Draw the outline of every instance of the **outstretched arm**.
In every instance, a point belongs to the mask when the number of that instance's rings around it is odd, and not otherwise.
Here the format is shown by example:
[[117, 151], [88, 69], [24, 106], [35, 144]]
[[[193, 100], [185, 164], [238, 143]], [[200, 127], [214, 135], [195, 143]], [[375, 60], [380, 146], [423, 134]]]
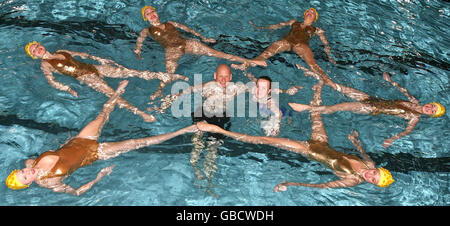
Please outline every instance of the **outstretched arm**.
[[183, 24], [172, 21], [168, 21], [168, 23], [170, 23], [175, 26], [175, 27], [183, 30], [193, 34], [201, 38], [203, 42], [211, 43], [215, 43], [216, 41], [215, 39], [209, 38], [204, 37], [204, 36], [192, 29]]
[[397, 82], [392, 81], [389, 74], [385, 72], [383, 74], [383, 79], [390, 83], [394, 86], [398, 88], [400, 92], [401, 92], [407, 97], [410, 102], [417, 104], [419, 104], [419, 101], [414, 97], [410, 94], [409, 93], [406, 89], [400, 86], [399, 85]]
[[288, 186], [301, 186], [319, 188], [332, 188], [351, 187], [357, 185], [361, 183], [362, 182], [353, 178], [344, 178], [344, 179], [333, 181], [327, 183], [315, 184], [311, 184], [295, 182], [286, 182], [278, 184], [274, 189], [274, 192], [282, 191], [286, 191]]
[[272, 92], [279, 93], [284, 93], [292, 96], [294, 95], [300, 90], [304, 88], [303, 86], [293, 86], [289, 87], [289, 88], [285, 90], [281, 89], [273, 89]]
[[62, 193], [66, 193], [78, 196], [84, 193], [90, 189], [91, 189], [93, 185], [102, 179], [105, 175], [109, 175], [112, 171], [112, 170], [115, 166], [116, 165], [112, 165], [103, 169], [98, 173], [97, 178], [83, 185], [77, 189], [75, 189], [69, 185], [62, 183], [60, 179], [59, 182], [47, 184], [48, 185], [43, 185], [43, 187], [51, 188], [54, 192]]
[[366, 164], [367, 166], [371, 168], [375, 168], [375, 163], [365, 151], [362, 146], [362, 144], [358, 137], [358, 133], [355, 129], [352, 133], [347, 135], [348, 138], [361, 154], [363, 158], [363, 160]]
[[407, 126], [405, 130], [402, 132], [397, 134], [390, 138], [384, 140], [382, 147], [386, 148], [392, 145], [394, 141], [395, 140], [407, 135], [412, 132], [419, 121], [420, 119], [419, 117], [415, 117], [409, 121]]
[[147, 28], [144, 28], [140, 33], [138, 38], [137, 39], [136, 44], [136, 48], [134, 50], [135, 53], [138, 58], [141, 58], [141, 51], [143, 43], [146, 38], [149, 34], [149, 32]]
[[330, 62], [334, 64], [336, 64], [336, 63], [333, 58], [332, 58], [330, 49], [331, 49], [325, 36], [324, 32], [325, 31], [320, 28], [317, 28], [316, 31], [316, 33], [319, 37], [324, 46], [324, 50], [328, 57]]
[[294, 19], [288, 21], [279, 23], [280, 24], [275, 24], [267, 26], [257, 26], [251, 21], [248, 22], [254, 27], [258, 29], [272, 30], [276, 30], [282, 28], [286, 26], [290, 26], [297, 21]]
[[52, 73], [52, 66], [48, 63], [44, 61], [43, 61], [41, 65], [41, 69], [43, 72], [48, 82], [52, 87], [57, 89], [63, 91], [67, 92], [76, 97], [78, 97], [78, 94], [68, 86], [56, 81]]
[[82, 58], [82, 59], [86, 59], [89, 58], [93, 60], [97, 61], [102, 64], [111, 64], [115, 65], [119, 67], [123, 67], [112, 60], [99, 57], [91, 55], [87, 53], [82, 52], [78, 52], [66, 50], [57, 50], [60, 51], [66, 52], [73, 56], [78, 56]]

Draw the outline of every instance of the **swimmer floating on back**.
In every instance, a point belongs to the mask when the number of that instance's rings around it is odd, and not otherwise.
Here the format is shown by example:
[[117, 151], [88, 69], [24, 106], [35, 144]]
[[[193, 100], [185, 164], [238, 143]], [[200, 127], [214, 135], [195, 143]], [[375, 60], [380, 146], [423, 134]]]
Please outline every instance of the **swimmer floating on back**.
[[[313, 23], [317, 21], [319, 17], [318, 13], [313, 7], [304, 12], [304, 21], [300, 22], [294, 19], [279, 24], [262, 27], [257, 27], [250, 20], [250, 22], [255, 28], [271, 30], [279, 29], [287, 26], [291, 26], [291, 29], [288, 34], [281, 39], [273, 43], [260, 55], [254, 58], [253, 60], [260, 60], [264, 61], [273, 56], [279, 53], [287, 51], [293, 51], [304, 60], [313, 71], [323, 76], [324, 80], [330, 79], [315, 61], [313, 53], [309, 45], [309, 40], [316, 35], [318, 35], [324, 46], [325, 53], [327, 54], [330, 62], [336, 64], [331, 55], [329, 46], [323, 30], [312, 26]], [[246, 64], [236, 65], [232, 64], [232, 68], [244, 70], [249, 66]]]
[[[143, 42], [149, 35], [156, 41], [162, 45], [165, 50], [165, 56], [166, 72], [171, 73], [175, 73], [178, 66], [179, 59], [185, 54], [206, 55], [238, 62], [252, 64], [262, 66], [267, 66], [264, 60], [251, 60], [228, 54], [215, 50], [196, 40], [187, 39], [181, 36], [180, 32], [176, 29], [178, 28], [193, 34], [201, 38], [203, 42], [212, 43], [216, 42], [216, 40], [206, 37], [184, 25], [173, 21], [168, 21], [165, 23], [160, 22], [158, 13], [157, 13], [155, 8], [150, 6], [144, 6], [141, 11], [142, 17], [144, 21], [148, 21], [152, 25], [147, 28], [145, 28], [141, 31], [136, 43], [136, 48], [134, 51], [139, 58], [141, 57], [141, 51]], [[161, 82], [158, 91], [149, 98], [153, 100], [157, 97], [162, 96], [162, 90], [166, 84]]]
[[[277, 185], [274, 189], [275, 192], [282, 191], [286, 191], [288, 186], [302, 186], [320, 188], [334, 188], [355, 186], [365, 181], [381, 187], [387, 187], [394, 181], [390, 172], [383, 168], [375, 168], [375, 164], [366, 153], [363, 149], [356, 131], [348, 135], [349, 140], [354, 144], [357, 149], [362, 155], [362, 159], [354, 155], [342, 153], [329, 146], [328, 142], [328, 138], [320, 112], [311, 112], [312, 133], [309, 141], [296, 141], [285, 138], [252, 136], [225, 130], [217, 126], [202, 122], [197, 123], [197, 126], [200, 131], [204, 131], [221, 134], [243, 142], [258, 144], [265, 144], [304, 155], [310, 159], [320, 162], [331, 169], [341, 179], [325, 183], [315, 184], [292, 182], [285, 182]], [[322, 101], [321, 98], [321, 90], [324, 82], [321, 81], [312, 88], [315, 90], [313, 99], [309, 105], [316, 106], [320, 106]]]
[[105, 168], [100, 171], [95, 179], [87, 183], [76, 189], [62, 182], [66, 178], [77, 169], [91, 164], [99, 159], [104, 160], [116, 157], [127, 152], [151, 145], [158, 144], [183, 134], [197, 131], [196, 126], [194, 125], [181, 129], [175, 132], [144, 138], [133, 139], [117, 142], [98, 143], [97, 140], [105, 123], [109, 120], [109, 116], [119, 102], [121, 94], [125, 91], [128, 81], [122, 81], [117, 89], [108, 101], [103, 105], [103, 109], [97, 117], [83, 128], [78, 135], [56, 151], [51, 150], [43, 153], [35, 159], [29, 159], [25, 161], [26, 168], [19, 170], [15, 170], [6, 178], [5, 182], [8, 187], [15, 190], [27, 188], [35, 181], [39, 186], [53, 190], [54, 192], [65, 193], [79, 196], [88, 190], [103, 177], [111, 173], [114, 165]]
[[[41, 69], [49, 83], [53, 87], [59, 90], [67, 92], [78, 98], [77, 92], [73, 90], [68, 86], [56, 81], [52, 73], [56, 72], [73, 77], [79, 81], [84, 83], [95, 90], [104, 94], [110, 98], [115, 92], [101, 77], [121, 78], [138, 77], [146, 80], [157, 79], [168, 82], [173, 79], [182, 79], [187, 80], [187, 78], [181, 75], [170, 75], [166, 73], [145, 71], [139, 71], [126, 68], [118, 64], [111, 60], [94, 56], [81, 52], [76, 52], [65, 50], [58, 50], [53, 54], [47, 51], [43, 45], [34, 41], [26, 45], [25, 50], [28, 55], [34, 59], [41, 59]], [[128, 109], [135, 114], [139, 115], [147, 122], [151, 122], [155, 121], [155, 117], [144, 112], [129, 103], [120, 96], [118, 102], [119, 107]], [[78, 56], [84, 59], [89, 58], [98, 61], [102, 65], [96, 65], [79, 62], [72, 57]]]
[[[427, 115], [431, 117], [440, 117], [445, 114], [445, 110], [444, 106], [437, 102], [433, 102], [423, 105], [421, 105], [417, 99], [408, 93], [408, 91], [397, 83], [392, 81], [388, 73], [383, 73], [383, 78], [401, 91], [409, 100], [384, 100], [386, 99], [372, 97], [361, 91], [335, 83], [329, 80], [327, 85], [334, 87], [340, 92], [348, 97], [357, 101], [358, 102], [345, 102], [330, 106], [312, 106], [295, 103], [290, 103], [290, 106], [295, 110], [299, 112], [307, 110], [320, 112], [322, 114], [330, 114], [339, 111], [350, 111], [359, 114], [367, 114], [376, 115], [385, 114], [399, 117], [409, 121], [405, 130], [383, 141], [382, 147], [386, 148], [392, 145], [395, 140], [411, 133], [414, 129], [420, 119], [421, 115]], [[305, 75], [312, 75], [313, 77], [320, 78], [320, 77], [300, 65], [296, 66], [305, 71]]]

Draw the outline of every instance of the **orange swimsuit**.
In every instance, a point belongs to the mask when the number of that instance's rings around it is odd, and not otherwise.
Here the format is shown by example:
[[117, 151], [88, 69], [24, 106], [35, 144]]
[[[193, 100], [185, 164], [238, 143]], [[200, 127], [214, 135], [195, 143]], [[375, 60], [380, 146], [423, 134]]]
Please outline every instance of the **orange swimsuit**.
[[98, 71], [95, 67], [94, 65], [80, 62], [74, 59], [69, 53], [61, 51], [57, 51], [56, 53], [64, 55], [65, 59], [63, 60], [56, 59], [52, 59], [44, 60], [53, 66], [56, 70], [62, 74], [74, 77], [75, 78], [88, 74], [95, 74], [99, 76], [100, 76]]
[[148, 28], [150, 36], [154, 39], [164, 47], [164, 49], [169, 48], [179, 48], [184, 50], [186, 39], [183, 38], [180, 33], [176, 28], [175, 26], [170, 23], [164, 23], [164, 29], [158, 28], [160, 27], [151, 26]]
[[43, 158], [50, 155], [55, 155], [59, 157], [58, 161], [52, 169], [41, 179], [48, 178], [65, 176], [70, 174], [79, 168], [89, 165], [96, 161], [98, 158], [98, 151], [97, 151], [99, 144], [96, 140], [87, 139], [83, 138], [74, 138], [69, 142], [55, 152], [49, 151], [42, 153], [34, 162], [33, 167]]
[[310, 151], [307, 156], [308, 158], [319, 162], [324, 164], [328, 167], [334, 171], [344, 172], [347, 174], [353, 174], [359, 176], [352, 167], [348, 159], [356, 160], [361, 162], [367, 166], [363, 161], [355, 156], [346, 154], [335, 150], [331, 147], [330, 147], [328, 143], [311, 140], [307, 141], [309, 142]]
[[293, 23], [292, 26], [291, 30], [289, 32], [283, 39], [288, 41], [292, 46], [294, 46], [298, 44], [309, 44], [309, 40], [314, 36], [316, 29], [315, 27], [311, 26], [307, 26], [303, 28], [302, 27], [302, 23], [298, 22]]

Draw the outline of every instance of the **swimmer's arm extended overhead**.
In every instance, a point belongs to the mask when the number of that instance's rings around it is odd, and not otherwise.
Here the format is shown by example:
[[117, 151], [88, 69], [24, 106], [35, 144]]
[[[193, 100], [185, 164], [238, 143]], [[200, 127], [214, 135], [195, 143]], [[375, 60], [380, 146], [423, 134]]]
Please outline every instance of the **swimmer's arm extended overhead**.
[[104, 168], [100, 171], [95, 179], [83, 185], [77, 189], [75, 189], [72, 187], [66, 184], [62, 183], [62, 181], [58, 178], [54, 178], [56, 182], [51, 182], [52, 179], [48, 179], [50, 180], [50, 182], [40, 186], [52, 189], [52, 191], [59, 193], [66, 193], [78, 196], [84, 193], [90, 189], [91, 189], [93, 185], [102, 179], [105, 175], [109, 175], [112, 171], [113, 166], [115, 165], [111, 165], [111, 166]]
[[361, 154], [363, 158], [362, 159], [366, 164], [367, 166], [371, 168], [375, 168], [375, 163], [365, 151], [362, 146], [362, 144], [358, 136], [359, 136], [357, 131], [355, 129], [353, 132], [347, 135], [348, 138], [356, 148]]
[[286, 191], [288, 186], [300, 186], [318, 188], [340, 188], [356, 186], [362, 182], [361, 180], [358, 180], [352, 177], [348, 177], [342, 179], [325, 183], [316, 184], [312, 184], [296, 182], [286, 182], [278, 184], [274, 189], [274, 192], [282, 191]]
[[303, 86], [293, 86], [289, 87], [289, 88], [285, 90], [281, 89], [273, 89], [272, 92], [284, 93], [292, 96], [294, 95], [300, 90], [304, 88]]
[[112, 60], [103, 58], [96, 56], [94, 56], [84, 52], [78, 52], [66, 50], [57, 50], [60, 51], [66, 52], [73, 56], [78, 56], [82, 58], [82, 59], [86, 59], [89, 58], [93, 60], [97, 61], [102, 64], [113, 64], [119, 67], [123, 67]]
[[412, 132], [419, 121], [420, 119], [420, 117], [415, 117], [409, 121], [407, 126], [405, 130], [397, 134], [390, 138], [384, 140], [382, 147], [386, 148], [392, 145], [395, 140], [407, 135], [411, 133]]
[[327, 40], [324, 33], [326, 32], [320, 28], [316, 28], [316, 32], [315, 32], [319, 37], [324, 46], [324, 50], [328, 57], [330, 62], [334, 64], [336, 64], [336, 63], [332, 57], [331, 54], [331, 49]]
[[172, 21], [168, 21], [168, 23], [170, 23], [177, 28], [181, 29], [185, 31], [193, 34], [201, 38], [203, 42], [211, 43], [215, 43], [216, 41], [215, 39], [209, 38], [204, 37], [204, 36], [192, 29], [183, 24]]
[[294, 19], [288, 21], [279, 23], [280, 24], [276, 24], [265, 26], [257, 26], [251, 21], [248, 22], [254, 27], [258, 29], [273, 30], [279, 29], [284, 27], [286, 26], [290, 26], [297, 21]]
[[410, 102], [417, 104], [419, 104], [419, 101], [414, 97], [410, 94], [409, 93], [406, 89], [402, 87], [396, 82], [392, 81], [389, 74], [385, 72], [383, 74], [383, 79], [390, 83], [394, 86], [398, 88], [400, 92], [401, 92], [407, 97]]
[[76, 97], [78, 97], [78, 94], [68, 86], [56, 81], [52, 73], [52, 66], [48, 63], [44, 61], [41, 64], [41, 69], [43, 72], [48, 82], [53, 88], [63, 91], [67, 92]]
[[147, 28], [143, 28], [145, 29], [142, 29], [137, 39], [136, 44], [136, 48], [134, 49], [134, 53], [135, 53], [137, 57], [141, 59], [141, 51], [143, 43], [146, 38], [149, 34], [149, 30]]

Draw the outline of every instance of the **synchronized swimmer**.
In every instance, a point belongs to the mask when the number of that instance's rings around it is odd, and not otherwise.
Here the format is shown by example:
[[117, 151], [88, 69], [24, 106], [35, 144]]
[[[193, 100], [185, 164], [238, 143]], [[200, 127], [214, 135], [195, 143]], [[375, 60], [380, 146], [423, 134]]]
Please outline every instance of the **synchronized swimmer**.
[[[65, 50], [58, 50], [53, 53], [48, 52], [44, 46], [34, 40], [25, 46], [25, 53], [33, 59], [41, 59], [41, 69], [50, 85], [57, 89], [78, 97], [78, 93], [68, 86], [56, 81], [52, 74], [55, 72], [72, 77], [109, 97], [98, 116], [84, 127], [77, 136], [71, 139], [55, 151], [51, 150], [44, 152], [35, 159], [26, 159], [24, 168], [20, 170], [13, 170], [4, 181], [9, 188], [16, 190], [27, 188], [34, 182], [40, 186], [61, 193], [80, 195], [84, 193], [105, 176], [111, 173], [114, 165], [101, 169], [95, 179], [76, 189], [62, 182], [73, 172], [98, 160], [107, 160], [136, 149], [162, 143], [177, 136], [193, 132], [192, 140], [193, 146], [190, 162], [198, 179], [203, 179], [203, 173], [211, 181], [217, 169], [217, 151], [226, 136], [247, 143], [270, 145], [285, 150], [301, 154], [314, 161], [318, 161], [333, 171], [339, 179], [331, 182], [317, 183], [284, 182], [275, 186], [274, 192], [286, 191], [289, 186], [302, 186], [318, 188], [327, 188], [350, 187], [366, 182], [385, 188], [394, 182], [393, 176], [387, 169], [375, 167], [375, 163], [364, 150], [356, 129], [347, 136], [360, 153], [363, 158], [335, 150], [328, 142], [328, 137], [321, 114], [329, 114], [339, 111], [350, 111], [357, 114], [392, 115], [409, 120], [406, 130], [383, 141], [383, 147], [388, 148], [394, 141], [412, 132], [422, 115], [439, 117], [445, 114], [445, 107], [437, 102], [420, 105], [418, 100], [397, 83], [392, 81], [388, 73], [383, 73], [383, 78], [402, 92], [409, 100], [387, 100], [372, 97], [361, 91], [333, 82], [318, 65], [309, 46], [309, 40], [318, 34], [330, 62], [336, 64], [331, 55], [329, 44], [322, 29], [311, 25], [318, 20], [319, 14], [313, 7], [305, 11], [303, 22], [292, 20], [264, 27], [258, 27], [251, 23], [256, 28], [272, 30], [288, 26], [292, 27], [287, 35], [272, 44], [260, 55], [252, 59], [248, 59], [218, 51], [199, 41], [183, 38], [177, 28], [193, 34], [206, 43], [216, 43], [215, 39], [207, 38], [187, 26], [173, 21], [161, 22], [155, 8], [151, 6], [144, 6], [141, 11], [142, 20], [150, 22], [150, 27], [142, 29], [136, 42], [135, 54], [140, 60], [144, 40], [149, 36], [164, 47], [166, 72], [139, 71], [127, 68], [113, 61], [84, 53]], [[160, 79], [159, 87], [150, 97], [151, 101], [163, 96], [163, 88], [170, 82], [177, 80], [189, 81], [187, 77], [175, 73], [180, 59], [185, 54], [205, 55], [242, 63], [239, 65], [231, 63], [232, 68], [243, 70], [243, 74], [255, 84], [253, 88], [245, 84], [231, 82], [232, 78], [231, 68], [225, 64], [219, 65], [214, 73], [214, 80], [190, 87], [177, 94], [171, 94], [161, 99], [163, 106], [147, 108], [162, 113], [180, 96], [196, 92], [201, 94], [204, 99], [203, 104], [192, 112], [192, 125], [173, 132], [150, 137], [131, 139], [123, 141], [99, 143], [98, 139], [105, 124], [116, 105], [142, 117], [147, 122], [155, 122], [155, 117], [140, 110], [126, 101], [121, 96], [128, 84], [127, 80], [122, 81], [115, 91], [103, 80], [103, 77], [120, 78], [138, 77], [147, 80]], [[310, 104], [288, 103], [294, 111], [300, 112], [308, 110], [310, 114], [312, 132], [309, 140], [299, 141], [278, 137], [283, 114], [276, 99], [270, 94], [277, 93], [296, 94], [303, 86], [293, 86], [285, 90], [272, 87], [272, 79], [268, 76], [257, 77], [245, 70], [250, 66], [267, 66], [266, 60], [274, 55], [286, 51], [293, 51], [304, 60], [310, 69], [297, 64], [298, 68], [303, 70], [305, 76], [312, 76], [319, 81], [313, 87], [314, 93]], [[255, 136], [228, 131], [231, 122], [226, 110], [227, 104], [239, 95], [248, 91], [252, 98], [258, 105], [259, 112], [269, 118], [262, 126], [265, 136]], [[327, 106], [322, 105], [321, 93], [324, 84], [356, 101]], [[197, 166], [201, 154], [206, 146], [207, 152], [202, 173]], [[84, 63], [74, 59], [75, 56], [93, 59], [101, 65]], [[205, 134], [208, 138], [207, 146], [204, 139]]]
[[[142, 17], [144, 21], [147, 21], [152, 25], [147, 28], [145, 28], [141, 31], [136, 43], [136, 47], [134, 51], [139, 59], [141, 56], [141, 51], [144, 40], [149, 36], [162, 45], [165, 50], [165, 56], [166, 72], [174, 74], [178, 66], [178, 62], [181, 57], [186, 54], [203, 55], [211, 56], [253, 65], [266, 66], [268, 65], [263, 60], [252, 60], [246, 59], [233, 55], [224, 53], [211, 48], [204, 44], [196, 40], [187, 39], [181, 36], [181, 35], [177, 28], [193, 34], [201, 38], [203, 42], [210, 43], [216, 43], [215, 39], [207, 38], [183, 24], [172, 21], [168, 21], [165, 23], [160, 22], [158, 13], [154, 7], [150, 6], [144, 6], [141, 11]], [[161, 82], [157, 92], [149, 98], [153, 100], [158, 97], [162, 96], [162, 90], [166, 84]]]

